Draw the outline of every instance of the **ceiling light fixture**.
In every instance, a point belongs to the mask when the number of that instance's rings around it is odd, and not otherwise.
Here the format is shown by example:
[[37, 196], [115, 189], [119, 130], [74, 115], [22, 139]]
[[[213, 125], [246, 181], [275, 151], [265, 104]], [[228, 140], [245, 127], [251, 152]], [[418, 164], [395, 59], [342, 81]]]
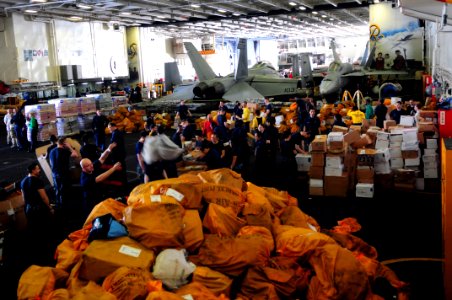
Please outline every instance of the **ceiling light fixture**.
[[319, 12], [313, 11], [312, 14], [317, 15], [318, 13]]
[[130, 24], [130, 26], [139, 26], [142, 24], [138, 23], [134, 23]]
[[79, 21], [83, 19], [82, 17], [78, 16], [70, 16], [68, 19], [72, 21]]
[[34, 14], [38, 12], [39, 11], [28, 9], [23, 12], [27, 13]]
[[299, 9], [304, 11], [305, 9], [306, 11], [306, 7], [302, 6], [300, 6]]
[[119, 13], [122, 15], [131, 15], [131, 12], [127, 11], [124, 11]]
[[331, 18], [328, 20], [333, 21], [334, 21], [334, 18]]
[[191, 7], [196, 8], [200, 8], [200, 5], [196, 4], [190, 4]]
[[84, 9], [88, 10], [92, 8], [92, 6], [81, 3], [77, 3], [76, 6], [77, 8]]
[[232, 14], [235, 16], [240, 16], [242, 14], [235, 12]]
[[327, 16], [325, 15], [321, 15], [322, 18], [327, 18]]
[[222, 13], [226, 13], [226, 10], [222, 9], [218, 9], [218, 12]]
[[29, 2], [34, 3], [43, 3], [48, 1], [46, 0], [32, 0]]
[[289, 2], [288, 4], [291, 6], [295, 6], [298, 5], [294, 2]]

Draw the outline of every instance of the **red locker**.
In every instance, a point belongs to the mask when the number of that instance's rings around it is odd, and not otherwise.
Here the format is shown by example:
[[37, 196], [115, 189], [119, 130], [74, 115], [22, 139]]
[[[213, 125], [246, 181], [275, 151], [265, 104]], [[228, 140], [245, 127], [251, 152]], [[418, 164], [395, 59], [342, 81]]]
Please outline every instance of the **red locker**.
[[444, 138], [448, 138], [452, 137], [452, 110], [447, 110], [439, 109], [438, 112], [438, 118], [439, 132], [441, 137]]

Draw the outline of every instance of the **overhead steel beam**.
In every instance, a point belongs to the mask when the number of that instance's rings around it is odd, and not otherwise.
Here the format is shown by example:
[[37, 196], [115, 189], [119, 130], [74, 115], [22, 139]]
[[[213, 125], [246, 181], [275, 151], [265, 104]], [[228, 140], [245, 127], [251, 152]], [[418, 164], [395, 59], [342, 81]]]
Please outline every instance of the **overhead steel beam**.
[[[312, 10], [308, 9], [304, 11], [300, 11], [298, 8], [293, 8], [289, 11], [281, 9], [271, 10], [266, 13], [256, 12], [249, 13], [245, 15], [237, 16], [230, 14], [225, 17], [215, 16], [208, 16], [207, 19], [209, 21], [220, 21], [226, 19], [234, 19], [249, 18], [263, 16], [291, 15], [298, 14], [312, 13], [312, 11], [329, 11], [349, 9], [367, 7], [370, 5], [368, 3], [364, 3], [360, 4], [353, 2], [347, 2], [345, 3], [338, 3], [337, 7], [332, 6], [328, 4], [320, 5], [315, 5]], [[190, 17], [187, 21], [182, 21], [170, 22], [175, 25], [182, 24], [187, 22], [191, 22], [193, 23], [205, 21], [205, 19], [201, 19], [194, 17]], [[154, 27], [165, 26], [169, 24], [167, 23], [155, 22], [147, 26], [151, 27], [156, 26]], [[356, 18], [356, 16], [352, 16]]]

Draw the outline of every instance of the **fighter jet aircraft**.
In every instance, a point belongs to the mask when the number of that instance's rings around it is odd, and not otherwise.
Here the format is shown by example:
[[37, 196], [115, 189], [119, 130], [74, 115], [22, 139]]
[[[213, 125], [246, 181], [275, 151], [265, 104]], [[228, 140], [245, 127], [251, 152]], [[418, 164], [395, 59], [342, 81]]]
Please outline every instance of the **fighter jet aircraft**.
[[240, 39], [238, 44], [239, 54], [238, 66], [235, 73], [224, 77], [218, 77], [212, 69], [202, 57], [192, 43], [184, 43], [190, 59], [199, 79], [199, 82], [186, 85], [181, 85], [177, 86], [172, 95], [163, 97], [169, 99], [222, 99], [232, 101], [241, 101], [247, 99], [263, 99], [267, 97], [276, 97], [297, 95], [300, 91], [301, 83], [298, 79], [281, 78], [278, 72], [269, 64], [264, 62], [260, 62], [248, 69], [247, 64], [247, 43], [246, 39]]

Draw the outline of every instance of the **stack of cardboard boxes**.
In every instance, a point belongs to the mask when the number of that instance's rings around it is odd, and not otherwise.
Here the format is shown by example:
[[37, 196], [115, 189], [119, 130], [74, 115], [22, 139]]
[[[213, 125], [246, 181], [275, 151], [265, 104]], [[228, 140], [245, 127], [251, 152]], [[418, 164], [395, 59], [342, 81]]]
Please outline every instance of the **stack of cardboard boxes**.
[[38, 131], [37, 140], [42, 142], [44, 141], [48, 141], [51, 135], [57, 135], [56, 125], [55, 127], [56, 115], [55, 106], [52, 104], [39, 104], [37, 105], [25, 105], [25, 114], [27, 115], [30, 113], [35, 113], [35, 117], [37, 121], [38, 125]]
[[323, 181], [324, 173], [325, 159], [325, 155], [327, 151], [327, 140], [325, 135], [317, 135], [310, 145], [311, 165], [309, 169], [309, 174], [310, 178], [309, 185], [310, 195], [324, 195], [324, 179]]

